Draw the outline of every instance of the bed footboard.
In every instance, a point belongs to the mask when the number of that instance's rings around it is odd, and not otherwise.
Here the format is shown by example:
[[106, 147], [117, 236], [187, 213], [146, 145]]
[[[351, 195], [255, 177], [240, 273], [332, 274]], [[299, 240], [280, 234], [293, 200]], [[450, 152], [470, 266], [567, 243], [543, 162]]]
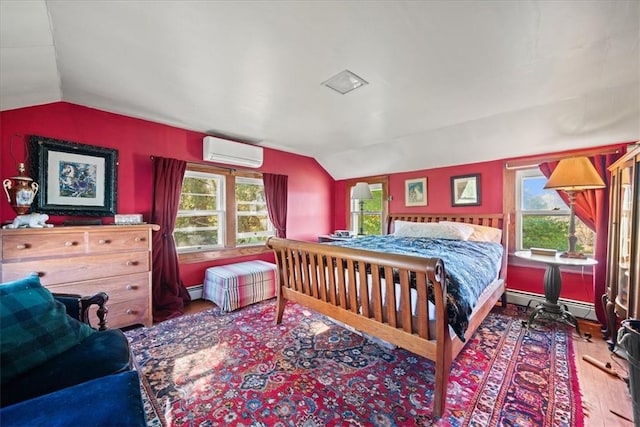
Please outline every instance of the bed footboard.
[[[429, 359], [435, 361], [436, 380], [434, 402], [434, 416], [442, 416], [452, 356], [452, 341], [447, 322], [445, 273], [442, 261], [437, 258], [426, 258], [369, 251], [272, 237], [266, 243], [275, 253], [278, 283], [276, 323], [281, 323], [286, 301], [292, 301]], [[427, 283], [431, 283], [434, 295], [434, 305], [429, 305]], [[411, 290], [413, 286], [417, 295], [412, 315]], [[435, 333], [429, 326], [430, 320], [435, 319]]]

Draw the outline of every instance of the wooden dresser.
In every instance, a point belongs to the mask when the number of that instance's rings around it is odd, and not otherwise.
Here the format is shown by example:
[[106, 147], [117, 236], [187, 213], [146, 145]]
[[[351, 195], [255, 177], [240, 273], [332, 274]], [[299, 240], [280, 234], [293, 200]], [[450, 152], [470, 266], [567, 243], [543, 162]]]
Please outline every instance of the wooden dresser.
[[17, 280], [34, 272], [38, 274], [44, 286], [55, 293], [67, 293], [90, 295], [103, 291], [109, 295], [107, 320], [109, 328], [118, 328], [135, 324], [152, 325], [151, 271], [152, 259], [152, 231], [159, 229], [157, 225], [136, 225], [124, 226], [108, 225], [104, 226], [78, 226], [35, 229], [5, 229], [0, 231], [2, 254], [1, 274], [2, 282]]
[[605, 303], [605, 312], [607, 316], [607, 334], [610, 339], [609, 344], [612, 349], [615, 344], [618, 321], [628, 318], [640, 318], [640, 147], [636, 147], [618, 160], [609, 169], [611, 173], [609, 235], [607, 259], [607, 293], [603, 299]]

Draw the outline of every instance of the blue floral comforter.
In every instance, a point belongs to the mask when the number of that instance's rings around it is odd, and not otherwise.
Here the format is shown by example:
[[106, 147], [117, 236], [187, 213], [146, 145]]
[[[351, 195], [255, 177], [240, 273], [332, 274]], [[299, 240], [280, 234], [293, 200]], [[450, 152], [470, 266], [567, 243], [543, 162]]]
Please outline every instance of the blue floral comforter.
[[[328, 243], [333, 245], [382, 252], [442, 259], [445, 266], [447, 285], [447, 302], [448, 320], [457, 336], [464, 341], [464, 334], [468, 326], [469, 317], [485, 287], [498, 277], [504, 247], [496, 243], [463, 241], [459, 240], [401, 237], [390, 235], [361, 237], [350, 240]], [[428, 294], [430, 301], [434, 302], [432, 287], [430, 285]]]

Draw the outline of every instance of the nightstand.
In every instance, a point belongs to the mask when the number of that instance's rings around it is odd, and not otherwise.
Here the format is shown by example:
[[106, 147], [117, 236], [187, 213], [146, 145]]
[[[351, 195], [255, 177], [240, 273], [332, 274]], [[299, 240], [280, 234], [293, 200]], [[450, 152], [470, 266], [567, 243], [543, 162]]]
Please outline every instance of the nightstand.
[[544, 286], [545, 302], [538, 304], [530, 316], [527, 326], [529, 327], [535, 323], [540, 318], [551, 320], [556, 320], [575, 327], [579, 336], [580, 334], [578, 323], [574, 315], [567, 310], [566, 307], [558, 303], [561, 289], [561, 279], [560, 266], [592, 266], [598, 263], [596, 260], [589, 258], [585, 259], [573, 258], [563, 258], [558, 255], [554, 256], [539, 255], [533, 254], [529, 250], [514, 252], [516, 257], [546, 264], [546, 269], [544, 277]]
[[347, 237], [342, 237], [330, 234], [326, 234], [328, 235], [322, 235], [318, 236], [318, 242], [323, 243], [327, 242], [344, 241], [348, 241], [354, 238], [353, 236]]

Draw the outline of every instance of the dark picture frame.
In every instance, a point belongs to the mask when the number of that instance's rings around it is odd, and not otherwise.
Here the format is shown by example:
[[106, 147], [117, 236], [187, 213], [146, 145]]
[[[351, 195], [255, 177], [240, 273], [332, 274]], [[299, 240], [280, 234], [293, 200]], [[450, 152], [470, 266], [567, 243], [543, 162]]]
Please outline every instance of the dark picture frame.
[[468, 175], [451, 176], [451, 204], [453, 207], [466, 206], [479, 206], [481, 203], [480, 178], [480, 174], [472, 174]]
[[118, 150], [33, 135], [29, 139], [30, 175], [36, 179], [40, 187], [32, 211], [55, 215], [90, 216], [112, 216], [116, 214], [117, 198], [117, 178]]

